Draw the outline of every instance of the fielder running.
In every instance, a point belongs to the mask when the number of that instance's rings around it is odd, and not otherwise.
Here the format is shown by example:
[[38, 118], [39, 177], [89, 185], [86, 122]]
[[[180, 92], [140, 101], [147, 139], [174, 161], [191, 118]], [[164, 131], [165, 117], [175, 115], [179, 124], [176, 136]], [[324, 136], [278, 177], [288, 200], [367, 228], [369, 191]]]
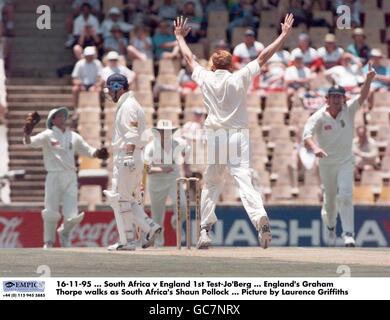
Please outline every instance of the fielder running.
[[138, 200], [140, 197], [140, 186], [144, 167], [143, 150], [147, 140], [144, 135], [146, 128], [146, 121], [145, 114], [142, 108], [136, 100], [133, 92], [129, 91], [129, 86], [127, 78], [120, 74], [113, 74], [107, 79], [106, 84], [109, 94], [113, 101], [117, 103], [117, 108], [112, 140], [113, 154], [113, 161], [114, 165], [113, 169], [112, 188], [110, 191], [106, 190], [104, 192], [114, 212], [119, 235], [119, 242], [109, 247], [108, 250], [126, 250], [131, 251], [136, 249], [135, 234], [135, 230], [134, 225], [140, 228], [144, 235], [142, 242], [142, 247], [146, 248], [154, 244], [155, 237], [161, 232], [162, 228], [147, 216]]
[[[204, 177], [205, 185], [202, 191], [201, 202], [201, 232], [197, 246], [200, 249], [207, 249], [211, 244], [211, 239], [209, 235], [210, 228], [217, 220], [215, 213], [216, 203], [224, 186], [224, 174], [227, 168], [237, 183], [243, 204], [253, 224], [258, 231], [260, 245], [265, 249], [269, 246], [272, 238], [268, 218], [262, 202], [261, 194], [255, 190], [252, 184], [249, 163], [249, 153], [248, 116], [246, 108], [246, 98], [248, 89], [256, 75], [260, 75], [260, 69], [276, 52], [280, 50], [291, 31], [294, 19], [290, 13], [281, 25], [282, 33], [275, 41], [261, 52], [257, 58], [235, 73], [230, 72], [233, 68], [231, 54], [227, 51], [219, 50], [214, 53], [211, 58], [213, 64], [212, 71], [208, 71], [196, 62], [191, 51], [185, 41], [185, 37], [190, 30], [182, 16], [175, 21], [175, 34], [181, 51], [192, 72], [192, 78], [200, 87], [208, 113], [205, 125], [208, 132], [226, 130], [226, 143], [223, 143], [222, 147], [235, 150], [239, 147], [242, 156], [240, 162], [233, 164], [229, 162], [222, 164], [216, 164], [208, 163]], [[213, 139], [208, 137], [208, 143]]]
[[[320, 158], [319, 163], [320, 175], [324, 190], [324, 200], [321, 214], [323, 221], [327, 227], [328, 231], [328, 244], [332, 246], [336, 244], [336, 225], [337, 213], [340, 213], [342, 227], [345, 246], [350, 247], [355, 247], [354, 232], [354, 211], [352, 199], [353, 195], [354, 173], [354, 159], [352, 151], [352, 145], [354, 134], [354, 128], [355, 114], [367, 98], [370, 91], [371, 84], [377, 73], [372, 68], [371, 62], [369, 63], [367, 75], [359, 96], [346, 102], [345, 89], [339, 86], [336, 86], [329, 89], [326, 99], [326, 104], [309, 118], [304, 128], [303, 138], [305, 145], [308, 149], [312, 150], [315, 155]], [[318, 143], [313, 140], [315, 135]]]
[[66, 123], [69, 113], [68, 108], [62, 107], [50, 111], [46, 123], [47, 129], [37, 135], [30, 137], [34, 126], [40, 121], [40, 116], [36, 112], [29, 114], [24, 127], [24, 136], [23, 143], [28, 146], [34, 148], [43, 148], [43, 153], [44, 165], [47, 172], [45, 184], [45, 190], [44, 209], [42, 213], [44, 225], [44, 248], [50, 248], [54, 245], [56, 236], [55, 232], [59, 221], [61, 217], [60, 212], [60, 206], [62, 202], [62, 213], [65, 220], [57, 230], [60, 237], [60, 242], [63, 247], [71, 247], [70, 236], [71, 232], [76, 225], [80, 223], [84, 216], [84, 213], [78, 213], [78, 186], [75, 162], [75, 153], [86, 156], [104, 159], [108, 159], [108, 153], [105, 148], [95, 149], [85, 142], [80, 135], [66, 128]]

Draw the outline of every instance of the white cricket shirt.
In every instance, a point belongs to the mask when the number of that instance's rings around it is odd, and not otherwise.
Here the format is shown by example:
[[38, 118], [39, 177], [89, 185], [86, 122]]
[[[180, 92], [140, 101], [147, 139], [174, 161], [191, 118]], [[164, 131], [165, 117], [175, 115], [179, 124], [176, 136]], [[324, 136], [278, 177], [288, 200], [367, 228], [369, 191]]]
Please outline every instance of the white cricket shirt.
[[68, 129], [63, 133], [58, 127], [53, 126], [52, 129], [47, 129], [36, 135], [31, 137], [31, 143], [26, 145], [32, 148], [42, 148], [43, 152], [44, 166], [47, 172], [55, 172], [69, 170], [76, 171], [75, 160], [75, 153], [80, 155], [92, 157], [96, 149], [92, 147], [78, 134]]
[[320, 159], [320, 163], [325, 164], [335, 164], [344, 162], [353, 158], [352, 147], [355, 129], [354, 120], [356, 112], [360, 106], [358, 101], [359, 97], [357, 97], [348, 101], [341, 111], [335, 119], [326, 111], [327, 106], [322, 107], [309, 118], [305, 126], [303, 136], [304, 141], [305, 139], [316, 137], [319, 147], [323, 149], [328, 155], [328, 157]]
[[198, 84], [201, 89], [208, 115], [205, 121], [205, 127], [210, 129], [229, 128], [239, 129], [248, 127], [248, 116], [246, 108], [246, 98], [248, 89], [251, 84], [254, 77], [260, 73], [260, 66], [257, 60], [253, 60], [240, 70], [234, 73], [224, 70], [209, 71], [199, 65], [195, 67], [191, 78]]
[[130, 91], [123, 94], [119, 99], [117, 106], [117, 110], [115, 119], [115, 123], [113, 131], [112, 143], [114, 156], [121, 152], [124, 153], [126, 144], [132, 144], [136, 146], [136, 148], [143, 148], [147, 142], [147, 138], [144, 134], [146, 129], [146, 119], [145, 114], [142, 108], [135, 98], [133, 92]]

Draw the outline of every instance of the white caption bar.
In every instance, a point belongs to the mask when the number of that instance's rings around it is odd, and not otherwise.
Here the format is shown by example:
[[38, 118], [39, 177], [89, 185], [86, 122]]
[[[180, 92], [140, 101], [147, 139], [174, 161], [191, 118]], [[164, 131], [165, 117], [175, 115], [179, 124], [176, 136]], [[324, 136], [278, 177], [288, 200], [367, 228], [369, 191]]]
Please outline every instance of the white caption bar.
[[39, 299], [62, 300], [78, 299], [95, 300], [188, 300], [194, 299], [205, 300], [294, 300], [304, 299], [339, 300], [361, 299], [368, 300], [390, 300], [390, 278], [44, 278], [1, 278], [0, 291], [0, 299], [14, 300], [21, 299]]

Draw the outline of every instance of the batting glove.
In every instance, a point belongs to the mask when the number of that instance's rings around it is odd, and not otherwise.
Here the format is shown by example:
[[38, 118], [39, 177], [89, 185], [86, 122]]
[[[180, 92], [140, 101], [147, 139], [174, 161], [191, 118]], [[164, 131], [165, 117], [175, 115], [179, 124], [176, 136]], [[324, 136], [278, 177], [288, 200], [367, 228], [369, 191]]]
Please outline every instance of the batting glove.
[[123, 159], [123, 166], [128, 167], [130, 171], [134, 171], [135, 169], [135, 161], [133, 156], [125, 156]]

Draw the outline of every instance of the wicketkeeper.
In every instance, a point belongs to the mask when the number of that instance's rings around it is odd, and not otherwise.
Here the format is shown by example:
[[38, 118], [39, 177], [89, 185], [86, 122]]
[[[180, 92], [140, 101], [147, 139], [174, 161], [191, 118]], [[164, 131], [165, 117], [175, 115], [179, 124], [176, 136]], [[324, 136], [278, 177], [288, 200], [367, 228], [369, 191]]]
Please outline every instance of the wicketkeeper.
[[49, 248], [53, 247], [56, 237], [56, 230], [58, 223], [61, 218], [60, 207], [62, 205], [63, 222], [57, 230], [60, 237], [60, 242], [63, 247], [71, 247], [70, 234], [73, 228], [83, 220], [84, 213], [78, 213], [78, 187], [75, 160], [75, 153], [93, 158], [106, 159], [109, 157], [106, 148], [97, 149], [92, 147], [78, 134], [66, 128], [66, 121], [70, 111], [65, 107], [60, 107], [49, 112], [46, 123], [47, 129], [36, 135], [31, 137], [31, 133], [40, 120], [40, 115], [36, 112], [30, 113], [25, 122], [23, 143], [32, 148], [42, 148], [43, 152], [44, 165], [47, 172], [45, 184], [45, 190], [44, 209], [42, 212], [44, 227], [44, 248]]

